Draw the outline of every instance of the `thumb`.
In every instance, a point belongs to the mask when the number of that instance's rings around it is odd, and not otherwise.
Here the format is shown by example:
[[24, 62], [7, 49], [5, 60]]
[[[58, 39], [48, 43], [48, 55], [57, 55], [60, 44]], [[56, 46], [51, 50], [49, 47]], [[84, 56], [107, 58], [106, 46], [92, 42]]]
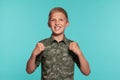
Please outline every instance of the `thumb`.
[[72, 49], [73, 44], [71, 43], [70, 42], [69, 49], [69, 50], [73, 50]]

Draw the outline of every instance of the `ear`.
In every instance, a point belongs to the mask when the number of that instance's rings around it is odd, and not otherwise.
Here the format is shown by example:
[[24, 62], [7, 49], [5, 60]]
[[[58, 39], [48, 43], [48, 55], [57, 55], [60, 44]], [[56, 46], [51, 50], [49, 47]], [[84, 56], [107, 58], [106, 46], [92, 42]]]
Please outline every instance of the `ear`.
[[69, 21], [66, 22], [66, 28], [69, 24]]
[[48, 23], [48, 27], [50, 27], [49, 21]]

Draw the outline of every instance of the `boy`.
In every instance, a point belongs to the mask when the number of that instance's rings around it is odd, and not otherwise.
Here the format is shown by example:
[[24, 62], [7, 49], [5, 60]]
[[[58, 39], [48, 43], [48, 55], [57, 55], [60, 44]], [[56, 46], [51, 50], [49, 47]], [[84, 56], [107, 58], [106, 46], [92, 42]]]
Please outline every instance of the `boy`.
[[26, 70], [28, 74], [32, 73], [37, 67], [41, 62], [41, 67], [42, 71], [41, 72], [42, 76], [42, 80], [73, 80], [74, 78], [74, 61], [77, 64], [81, 71], [84, 75], [89, 75], [90, 71], [89, 65], [82, 53], [79, 47], [76, 42], [74, 42], [66, 38], [64, 34], [65, 29], [68, 25], [69, 24], [68, 17], [66, 12], [63, 8], [57, 7], [55, 8], [54, 8], [50, 11], [49, 16], [48, 24], [51, 30], [52, 30], [52, 34], [50, 38], [45, 38], [47, 39], [42, 40], [38, 43], [37, 44], [31, 55], [31, 56], [27, 63]]

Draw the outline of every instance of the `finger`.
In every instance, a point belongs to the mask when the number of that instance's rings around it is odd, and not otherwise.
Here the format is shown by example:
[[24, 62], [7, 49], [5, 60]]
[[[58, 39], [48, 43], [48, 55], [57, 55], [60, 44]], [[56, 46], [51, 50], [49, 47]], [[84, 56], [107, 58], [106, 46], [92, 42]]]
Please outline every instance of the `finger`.
[[40, 48], [42, 51], [46, 48], [45, 47], [43, 43], [40, 43]]
[[71, 51], [72, 49], [72, 43], [70, 43], [69, 48]]
[[71, 43], [71, 47], [74, 47], [74, 43], [75, 42]]
[[41, 48], [42, 47], [42, 43], [38, 43], [39, 48]]

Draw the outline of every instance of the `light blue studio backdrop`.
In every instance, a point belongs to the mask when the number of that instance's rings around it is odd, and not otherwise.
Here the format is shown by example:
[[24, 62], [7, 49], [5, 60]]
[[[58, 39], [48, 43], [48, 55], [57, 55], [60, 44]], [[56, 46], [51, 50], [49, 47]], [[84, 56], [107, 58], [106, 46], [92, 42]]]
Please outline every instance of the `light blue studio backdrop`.
[[33, 74], [29, 75], [28, 75], [25, 70], [27, 61], [30, 56], [33, 49], [38, 41], [45, 38], [50, 36], [51, 32], [47, 25], [48, 15], [49, 12], [51, 8], [59, 6], [65, 8], [69, 14], [69, 18], [70, 24], [66, 30], [66, 36], [71, 39], [75, 40], [79, 44], [84, 55], [88, 61], [90, 65], [91, 69], [91, 74], [87, 77], [82, 74], [76, 66], [75, 69], [75, 77], [74, 75], [75, 80], [119, 80], [120, 78], [120, 64], [119, 60], [120, 56], [120, 0], [66, 0], [14, 0], [0, 0], [0, 80], [40, 80], [41, 76], [40, 71], [40, 66]]

